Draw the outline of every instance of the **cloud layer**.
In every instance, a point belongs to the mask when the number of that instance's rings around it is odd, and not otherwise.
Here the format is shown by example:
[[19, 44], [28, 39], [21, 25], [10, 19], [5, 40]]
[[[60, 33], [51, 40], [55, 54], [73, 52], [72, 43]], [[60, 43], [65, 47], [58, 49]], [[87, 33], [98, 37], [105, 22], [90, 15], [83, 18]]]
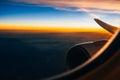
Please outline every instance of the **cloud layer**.
[[91, 13], [104, 13], [115, 14], [113, 13], [118, 14], [120, 14], [120, 1], [118, 0], [11, 0], [17, 2], [22, 2], [26, 3], [31, 4], [41, 5], [51, 7], [62, 10], [75, 11], [83, 11]]

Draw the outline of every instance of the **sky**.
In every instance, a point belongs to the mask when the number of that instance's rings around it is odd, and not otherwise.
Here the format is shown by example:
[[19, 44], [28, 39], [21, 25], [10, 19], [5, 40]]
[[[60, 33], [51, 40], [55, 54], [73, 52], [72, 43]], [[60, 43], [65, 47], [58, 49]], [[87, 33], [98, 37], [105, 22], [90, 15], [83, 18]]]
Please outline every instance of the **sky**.
[[70, 30], [74, 30], [78, 31], [79, 28], [86, 28], [90, 30], [90, 29], [95, 28], [100, 28], [100, 26], [96, 24], [94, 20], [92, 19], [96, 18], [100, 19], [106, 22], [119, 27], [120, 25], [120, 1], [118, 0], [0, 0], [0, 30], [5, 29], [17, 29], [15, 30], [24, 29], [28, 29], [33, 30], [40, 29], [38, 30], [50, 29], [54, 30], [58, 29], [65, 30], [69, 29]]

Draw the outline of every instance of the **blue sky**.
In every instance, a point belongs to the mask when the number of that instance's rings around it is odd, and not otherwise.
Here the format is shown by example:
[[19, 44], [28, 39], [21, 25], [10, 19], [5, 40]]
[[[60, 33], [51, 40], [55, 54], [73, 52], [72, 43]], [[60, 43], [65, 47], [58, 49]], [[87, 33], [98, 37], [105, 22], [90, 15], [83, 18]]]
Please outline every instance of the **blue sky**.
[[[105, 7], [96, 7], [90, 5], [96, 5], [96, 4], [100, 5], [100, 3], [99, 3], [94, 4], [88, 0], [84, 0], [87, 2], [81, 2], [84, 4], [74, 4], [77, 3], [81, 3], [76, 1], [78, 0], [73, 0], [72, 4], [71, 5], [70, 0], [62, 0], [63, 2], [55, 0], [54, 1], [56, 2], [54, 2], [51, 0], [15, 0], [4, 0], [0, 2], [0, 24], [20, 25], [38, 26], [42, 27], [44, 26], [51, 27], [68, 27], [66, 28], [73, 27], [73, 28], [76, 27], [93, 28], [99, 28], [99, 26], [94, 22], [93, 18], [98, 18], [102, 19], [102, 20], [114, 25], [119, 26], [120, 26], [120, 13], [119, 6], [116, 6], [118, 2], [116, 2], [113, 0], [115, 5], [113, 5], [113, 7], [109, 8]], [[105, 5], [109, 5], [106, 1], [103, 6]], [[82, 7], [80, 6], [76, 6], [78, 5], [82, 5]], [[98, 0], [93, 0], [94, 2]], [[84, 5], [88, 5], [84, 7], [83, 7]], [[115, 7], [119, 7], [117, 8]], [[112, 3], [111, 5], [112, 6]]]

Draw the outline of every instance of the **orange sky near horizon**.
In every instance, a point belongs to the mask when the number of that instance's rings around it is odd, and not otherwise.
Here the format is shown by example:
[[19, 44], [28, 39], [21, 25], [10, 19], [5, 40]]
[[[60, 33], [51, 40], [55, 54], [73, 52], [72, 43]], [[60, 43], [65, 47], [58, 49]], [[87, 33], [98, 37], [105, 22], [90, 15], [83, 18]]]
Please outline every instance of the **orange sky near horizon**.
[[74, 27], [76, 28], [72, 27], [69, 28], [65, 27], [50, 27], [44, 26], [46, 27], [41, 26], [43, 27], [37, 26], [22, 26], [18, 25], [20, 26], [16, 25], [17, 26], [13, 25], [0, 25], [0, 31], [20, 31], [18, 32], [22, 31], [21, 32], [25, 31], [30, 32], [99, 32], [104, 33], [108, 32], [101, 28], [85, 28], [79, 27], [81, 28], [76, 27], [78, 28]]

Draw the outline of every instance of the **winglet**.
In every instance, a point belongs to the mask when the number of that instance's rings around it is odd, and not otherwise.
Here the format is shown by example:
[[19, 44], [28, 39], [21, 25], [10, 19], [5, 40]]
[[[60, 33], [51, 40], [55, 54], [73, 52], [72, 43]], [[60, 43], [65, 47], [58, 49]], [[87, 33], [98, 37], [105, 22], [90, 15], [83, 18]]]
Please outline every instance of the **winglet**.
[[94, 19], [99, 25], [108, 31], [113, 34], [118, 28], [109, 24], [106, 23], [98, 19]]

